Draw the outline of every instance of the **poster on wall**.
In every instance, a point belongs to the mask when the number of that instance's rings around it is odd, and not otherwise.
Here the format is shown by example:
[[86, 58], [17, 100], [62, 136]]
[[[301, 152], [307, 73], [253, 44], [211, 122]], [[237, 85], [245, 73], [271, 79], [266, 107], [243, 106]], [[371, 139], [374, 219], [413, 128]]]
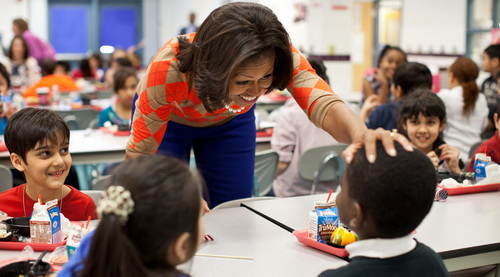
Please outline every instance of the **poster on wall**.
[[298, 2], [300, 3], [295, 3], [295, 17], [294, 22], [306, 21], [307, 17], [307, 7], [305, 3]]

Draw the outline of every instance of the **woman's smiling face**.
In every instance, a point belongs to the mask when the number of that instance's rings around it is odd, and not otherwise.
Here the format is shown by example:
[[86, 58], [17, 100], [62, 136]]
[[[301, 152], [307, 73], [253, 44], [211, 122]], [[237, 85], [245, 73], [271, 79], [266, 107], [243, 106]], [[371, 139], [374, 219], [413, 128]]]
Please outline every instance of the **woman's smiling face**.
[[246, 63], [237, 68], [235, 75], [231, 78], [229, 86], [229, 105], [235, 104], [241, 107], [249, 106], [256, 102], [259, 97], [266, 92], [268, 88], [273, 82], [273, 74], [275, 58], [274, 54], [267, 56], [260, 59]]

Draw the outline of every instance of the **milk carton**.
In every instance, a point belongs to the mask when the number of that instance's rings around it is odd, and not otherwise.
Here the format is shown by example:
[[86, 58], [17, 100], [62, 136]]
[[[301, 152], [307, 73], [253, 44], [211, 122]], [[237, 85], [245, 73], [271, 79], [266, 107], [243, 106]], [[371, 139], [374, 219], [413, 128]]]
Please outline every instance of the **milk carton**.
[[63, 241], [63, 237], [62, 233], [60, 215], [59, 209], [57, 205], [57, 199], [45, 203], [45, 205], [39, 204], [38, 202], [34, 204], [32, 216], [30, 220], [30, 235], [32, 243], [45, 243], [50, 244], [59, 243]]
[[475, 156], [474, 169], [475, 177], [478, 182], [486, 178], [486, 167], [491, 160], [491, 157], [490, 157], [483, 153], [477, 153]]
[[309, 239], [315, 240], [319, 242], [326, 243], [328, 242], [334, 230], [338, 227], [339, 223], [338, 211], [333, 202], [328, 203], [322, 202], [315, 202], [315, 206], [314, 210], [310, 211], [309, 216], [309, 228], [308, 235]]

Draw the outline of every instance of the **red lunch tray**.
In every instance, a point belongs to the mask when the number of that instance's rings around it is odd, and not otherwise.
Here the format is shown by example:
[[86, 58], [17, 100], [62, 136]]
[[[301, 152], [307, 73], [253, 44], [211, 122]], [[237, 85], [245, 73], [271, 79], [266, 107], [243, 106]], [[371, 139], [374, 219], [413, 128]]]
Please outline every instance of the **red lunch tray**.
[[296, 230], [292, 232], [296, 237], [298, 241], [306, 245], [317, 249], [334, 255], [340, 257], [347, 257], [349, 254], [345, 248], [341, 248], [328, 245], [308, 238], [308, 229], [303, 229], [299, 230]]
[[112, 131], [108, 128], [104, 127], [100, 127], [99, 129], [106, 133], [108, 133], [112, 134], [116, 136], [128, 136], [130, 135], [130, 131], [129, 130], [125, 131]]
[[45, 250], [52, 251], [56, 248], [60, 246], [62, 246], [66, 244], [66, 239], [62, 242], [53, 244], [34, 243], [12, 242], [0, 241], [0, 249], [11, 250], [22, 250], [28, 245], [32, 247], [34, 251], [43, 251]]
[[448, 195], [455, 195], [466, 194], [484, 192], [491, 191], [500, 190], [500, 183], [496, 183], [494, 184], [474, 185], [469, 186], [452, 188], [448, 188], [440, 186], [441, 187], [448, 192]]
[[271, 137], [273, 132], [273, 128], [268, 128], [262, 131], [257, 131], [256, 134], [257, 137]]

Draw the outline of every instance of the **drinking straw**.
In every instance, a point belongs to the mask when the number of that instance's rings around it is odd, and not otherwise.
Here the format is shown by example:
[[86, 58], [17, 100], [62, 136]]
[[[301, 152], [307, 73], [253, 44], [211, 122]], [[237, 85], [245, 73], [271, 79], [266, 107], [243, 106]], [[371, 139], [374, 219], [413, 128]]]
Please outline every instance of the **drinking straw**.
[[40, 205], [42, 205], [42, 199], [40, 194], [38, 194], [38, 200]]
[[333, 191], [334, 190], [330, 190], [329, 194], [327, 198], [326, 203], [328, 203]]
[[91, 216], [88, 216], [87, 221], [85, 227], [85, 229], [88, 229], [91, 218]]

